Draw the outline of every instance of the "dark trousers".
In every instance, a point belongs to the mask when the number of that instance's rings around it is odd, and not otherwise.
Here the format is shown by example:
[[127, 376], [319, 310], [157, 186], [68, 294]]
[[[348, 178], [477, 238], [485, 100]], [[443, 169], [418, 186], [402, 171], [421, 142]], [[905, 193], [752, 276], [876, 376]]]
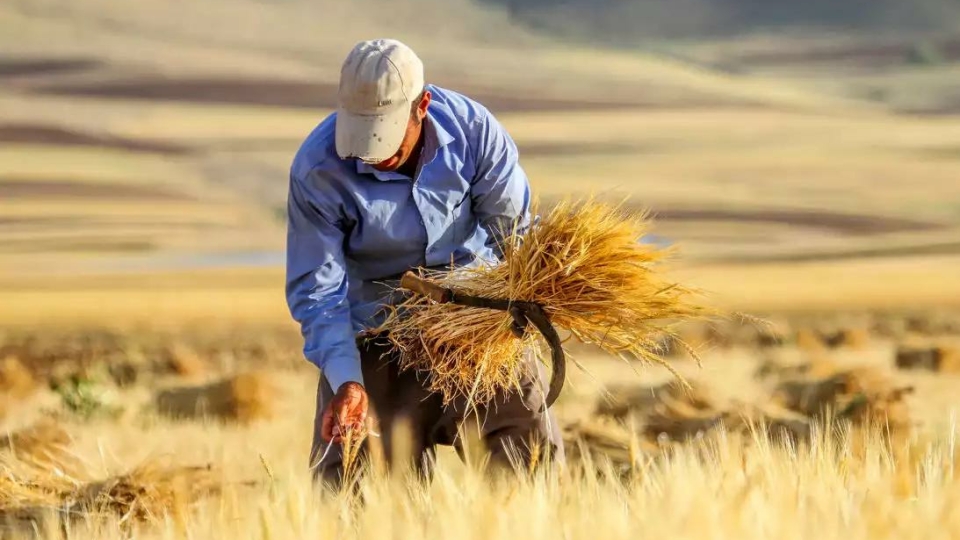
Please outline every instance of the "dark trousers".
[[[547, 389], [543, 366], [530, 354], [525, 361], [520, 387], [499, 395], [490, 403], [476, 407], [467, 416], [465, 399], [444, 406], [438, 394], [427, 392], [423, 383], [424, 375], [398, 369], [397, 353], [384, 338], [372, 338], [360, 342], [361, 367], [371, 407], [378, 420], [380, 445], [386, 465], [399, 463], [407, 457], [412, 458], [410, 465], [424, 476], [429, 476], [436, 445], [453, 445], [462, 458], [473, 453], [471, 448], [464, 449], [464, 440], [478, 442], [493, 464], [526, 469], [537, 463], [562, 463], [564, 459], [563, 443], [554, 415], [543, 411], [543, 402]], [[322, 414], [335, 393], [326, 378], [321, 375], [318, 387], [313, 442], [310, 461], [315, 479], [339, 486], [342, 475], [342, 458], [340, 444], [335, 444], [329, 450], [320, 433]], [[365, 446], [360, 453], [365, 456], [370, 452]], [[401, 451], [409, 456], [393, 455]], [[405, 430], [394, 429], [401, 424]]]

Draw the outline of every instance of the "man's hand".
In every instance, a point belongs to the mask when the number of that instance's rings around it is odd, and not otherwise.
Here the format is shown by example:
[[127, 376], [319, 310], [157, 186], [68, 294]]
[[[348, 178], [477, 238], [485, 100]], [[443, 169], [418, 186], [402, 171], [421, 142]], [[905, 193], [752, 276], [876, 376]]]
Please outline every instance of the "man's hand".
[[338, 388], [335, 395], [323, 413], [321, 430], [321, 434], [325, 441], [339, 444], [341, 440], [341, 435], [347, 428], [362, 429], [365, 425], [368, 413], [368, 396], [363, 386], [356, 382], [346, 382]]

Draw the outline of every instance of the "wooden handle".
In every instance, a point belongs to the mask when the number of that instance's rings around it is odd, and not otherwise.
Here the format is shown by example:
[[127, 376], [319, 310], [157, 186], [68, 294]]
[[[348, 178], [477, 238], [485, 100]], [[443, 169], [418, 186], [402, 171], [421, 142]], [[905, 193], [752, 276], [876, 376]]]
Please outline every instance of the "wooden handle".
[[408, 271], [401, 276], [400, 287], [411, 291], [429, 298], [439, 303], [448, 303], [451, 299], [451, 291], [434, 283], [423, 279], [412, 272]]

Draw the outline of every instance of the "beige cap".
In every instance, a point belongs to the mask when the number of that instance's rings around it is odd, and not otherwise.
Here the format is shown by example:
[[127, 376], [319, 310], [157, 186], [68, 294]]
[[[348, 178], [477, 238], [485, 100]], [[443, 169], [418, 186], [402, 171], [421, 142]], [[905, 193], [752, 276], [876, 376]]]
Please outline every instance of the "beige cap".
[[336, 151], [341, 158], [356, 157], [368, 162], [375, 163], [388, 159], [397, 152], [403, 139], [411, 113], [412, 103], [424, 90], [423, 63], [410, 48], [397, 40], [379, 39], [358, 43], [349, 54], [342, 67], [338, 95], [338, 107], [335, 130]]

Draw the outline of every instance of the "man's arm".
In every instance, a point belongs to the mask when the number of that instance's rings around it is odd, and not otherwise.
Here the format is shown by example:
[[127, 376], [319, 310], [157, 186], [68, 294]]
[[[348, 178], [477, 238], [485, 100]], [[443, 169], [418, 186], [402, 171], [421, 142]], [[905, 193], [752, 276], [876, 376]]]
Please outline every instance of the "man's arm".
[[288, 199], [288, 220], [286, 294], [291, 316], [300, 323], [304, 341], [304, 353], [307, 359], [319, 367], [335, 392], [345, 383], [352, 381], [362, 384], [362, 376], [347, 294], [348, 283], [343, 253], [344, 231], [336, 216], [325, 215], [308, 194], [302, 181], [291, 175]]
[[519, 162], [519, 154], [515, 143], [503, 127], [491, 114], [487, 113], [480, 121], [477, 154], [477, 175], [471, 189], [473, 211], [488, 234], [488, 245], [498, 258], [502, 258], [504, 242], [513, 234], [523, 234], [530, 225], [530, 189], [528, 179]]

